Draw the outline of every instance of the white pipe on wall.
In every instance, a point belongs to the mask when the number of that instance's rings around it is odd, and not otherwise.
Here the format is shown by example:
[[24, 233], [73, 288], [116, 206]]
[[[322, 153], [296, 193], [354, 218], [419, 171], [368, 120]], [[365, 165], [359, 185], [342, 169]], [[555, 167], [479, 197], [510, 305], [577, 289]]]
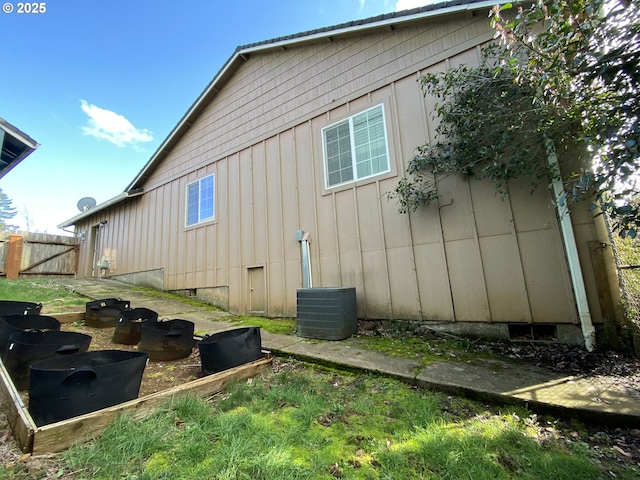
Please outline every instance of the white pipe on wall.
[[309, 247], [310, 241], [310, 237], [309, 233], [300, 230], [296, 232], [296, 238], [301, 244], [302, 267], [303, 273], [303, 288], [312, 288], [311, 264], [310, 259], [310, 251]]
[[547, 138], [545, 144], [548, 164], [552, 171], [553, 177], [552, 184], [556, 206], [559, 218], [562, 235], [565, 248], [574, 292], [576, 297], [576, 302], [586, 350], [590, 352], [594, 350], [596, 345], [595, 332], [589, 309], [586, 290], [579, 260], [575, 236], [567, 203], [562, 197], [564, 192], [563, 186], [559, 176], [560, 171], [556, 151], [552, 140]]

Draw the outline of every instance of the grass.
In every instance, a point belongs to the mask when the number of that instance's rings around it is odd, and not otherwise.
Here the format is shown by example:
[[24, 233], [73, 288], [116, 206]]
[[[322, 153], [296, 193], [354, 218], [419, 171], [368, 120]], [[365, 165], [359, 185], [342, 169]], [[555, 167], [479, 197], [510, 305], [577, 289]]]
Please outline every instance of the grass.
[[374, 335], [363, 335], [358, 337], [357, 343], [364, 348], [375, 350], [390, 356], [414, 359], [422, 368], [436, 361], [447, 361], [468, 362], [472, 363], [480, 358], [498, 358], [486, 352], [479, 352], [470, 340], [437, 333], [430, 335], [426, 333], [413, 336], [390, 331]]
[[4, 300], [23, 301], [38, 303], [43, 303], [42, 314], [59, 313], [74, 311], [84, 310], [87, 298], [74, 292], [68, 288], [57, 283], [53, 280], [49, 279], [17, 280], [5, 280], [0, 280], [0, 299]]
[[247, 316], [233, 316], [231, 317], [225, 317], [225, 320], [229, 320], [240, 325], [247, 326], [254, 326], [259, 327], [263, 330], [276, 334], [294, 335], [296, 330], [296, 319], [287, 318], [271, 319], [271, 318]]
[[[178, 400], [166, 409], [143, 421], [133, 421], [125, 416], [118, 418], [96, 442], [73, 447], [64, 454], [64, 471], [76, 473], [74, 478], [183, 479], [201, 478], [216, 479], [433, 479], [598, 479], [603, 473], [593, 458], [599, 454], [583, 443], [577, 448], [549, 433], [553, 428], [542, 429], [536, 417], [516, 407], [495, 411], [473, 402], [411, 387], [396, 380], [374, 375], [358, 375], [321, 369], [290, 361], [276, 364], [275, 368], [248, 382], [238, 383], [208, 401], [192, 398]], [[618, 478], [634, 478], [618, 470]]]
[[149, 297], [156, 298], [170, 299], [184, 304], [198, 307], [213, 311], [220, 311], [223, 309], [208, 303], [206, 303], [197, 299], [188, 297], [175, 293], [153, 289], [153, 288], [137, 286], [132, 288], [136, 291], [139, 292]]
[[[276, 319], [263, 317], [229, 315], [224, 317], [224, 321], [229, 321], [244, 326], [255, 326], [271, 333], [291, 335], [295, 334], [296, 320], [289, 318], [280, 318]], [[160, 291], [145, 287], [134, 287], [135, 290], [140, 292], [147, 296], [155, 298], [164, 298], [174, 300], [189, 305], [212, 311], [223, 311], [219, 307], [209, 304], [195, 298], [191, 298], [169, 292]]]
[[[250, 380], [230, 386], [226, 391], [209, 399], [185, 398], [177, 400], [143, 421], [120, 415], [95, 441], [77, 445], [53, 459], [55, 469], [47, 478], [148, 479], [382, 479], [588, 479], [609, 478], [634, 479], [640, 477], [640, 468], [628, 462], [610, 445], [595, 445], [581, 425], [572, 425], [569, 430], [553, 418], [542, 418], [515, 406], [495, 407], [465, 399], [415, 388], [396, 380], [372, 374], [355, 374], [315, 367], [300, 362], [275, 360], [273, 368]], [[374, 335], [359, 337], [362, 344], [386, 353], [426, 361], [447, 359], [467, 361], [476, 357], [472, 343], [437, 335], [427, 341], [418, 337]], [[68, 305], [84, 306], [86, 299], [51, 281], [0, 281], [0, 298], [42, 302], [46, 309]], [[296, 320], [234, 317], [239, 324], [254, 325], [279, 333], [293, 333]], [[31, 475], [23, 464], [17, 463], [0, 468], [0, 478], [43, 478], [42, 472]]]

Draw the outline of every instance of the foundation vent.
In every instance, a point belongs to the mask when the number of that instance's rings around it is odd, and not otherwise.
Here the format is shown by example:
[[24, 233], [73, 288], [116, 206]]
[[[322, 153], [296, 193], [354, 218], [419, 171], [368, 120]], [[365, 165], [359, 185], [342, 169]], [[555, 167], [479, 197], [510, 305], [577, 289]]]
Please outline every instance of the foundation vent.
[[509, 324], [508, 327], [509, 339], [512, 341], [527, 341], [550, 342], [558, 342], [557, 326], [553, 324]]

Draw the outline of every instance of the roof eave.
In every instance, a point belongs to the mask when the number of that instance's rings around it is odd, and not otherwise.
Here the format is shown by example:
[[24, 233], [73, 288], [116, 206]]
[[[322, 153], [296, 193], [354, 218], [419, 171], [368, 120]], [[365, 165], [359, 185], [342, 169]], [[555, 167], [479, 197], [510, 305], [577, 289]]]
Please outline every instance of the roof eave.
[[26, 147], [24, 151], [4, 167], [0, 169], [0, 179], [6, 175], [39, 147], [39, 143], [16, 127], [4, 119], [0, 117], [0, 129], [4, 130], [4, 135], [0, 135], [0, 151], [2, 148], [2, 137], [7, 134], [12, 136]]
[[39, 143], [16, 127], [8, 122], [4, 119], [0, 117], [0, 127], [9, 133], [31, 149], [32, 151], [39, 147]]
[[143, 194], [143, 190], [124, 192], [92, 208], [73, 217], [58, 225], [57, 228], [62, 229], [76, 224], [83, 219], [90, 217], [116, 204], [129, 198], [135, 197]]
[[239, 47], [238, 53], [245, 55], [269, 49], [284, 48], [301, 43], [306, 43], [329, 37], [341, 36], [360, 31], [391, 26], [401, 23], [413, 22], [428, 18], [466, 11], [473, 11], [485, 8], [491, 8], [497, 4], [504, 3], [504, 1], [491, 0], [489, 1], [480, 1], [455, 5], [438, 7], [438, 5], [445, 5], [452, 2], [443, 2], [435, 4], [371, 18], [360, 21], [354, 21], [328, 28], [280, 38]]

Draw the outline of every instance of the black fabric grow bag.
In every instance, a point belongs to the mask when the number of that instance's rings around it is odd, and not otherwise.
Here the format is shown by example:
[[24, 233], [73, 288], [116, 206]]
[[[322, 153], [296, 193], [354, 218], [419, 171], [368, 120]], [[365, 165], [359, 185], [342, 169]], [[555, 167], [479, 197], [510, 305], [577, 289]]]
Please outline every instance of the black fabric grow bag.
[[141, 339], [138, 347], [139, 351], [146, 352], [151, 360], [174, 360], [187, 357], [192, 351], [194, 343], [193, 337], [194, 331], [194, 323], [186, 320], [176, 319], [153, 322], [145, 322], [142, 324]]
[[245, 327], [216, 333], [205, 336], [198, 344], [201, 360], [202, 372], [205, 376], [238, 366], [247, 363], [258, 360], [262, 357], [260, 327]]
[[42, 303], [24, 302], [20, 301], [0, 300], [0, 316], [9, 315], [24, 315], [31, 314], [36, 315], [40, 314], [42, 307]]
[[30, 367], [29, 402], [28, 410], [37, 426], [45, 425], [123, 403], [138, 398], [142, 377], [148, 358], [145, 353], [114, 350], [102, 350], [68, 355], [34, 362]]
[[96, 328], [102, 328], [115, 327], [121, 311], [126, 310], [130, 308], [130, 302], [128, 301], [117, 298], [107, 298], [86, 302], [85, 325]]
[[86, 352], [93, 337], [77, 332], [52, 331], [22, 331], [11, 334], [9, 338], [9, 345], [2, 358], [6, 368], [18, 390], [26, 390], [29, 385], [29, 367], [33, 362], [58, 356]]
[[135, 345], [140, 342], [141, 336], [142, 324], [148, 321], [157, 321], [159, 315], [155, 311], [145, 308], [135, 308], [121, 311], [116, 324], [112, 341], [118, 344]]
[[23, 315], [10, 315], [0, 316], [0, 355], [4, 355], [9, 343], [9, 338], [11, 334], [23, 331], [31, 331], [60, 330], [60, 322], [53, 317], [35, 314]]

